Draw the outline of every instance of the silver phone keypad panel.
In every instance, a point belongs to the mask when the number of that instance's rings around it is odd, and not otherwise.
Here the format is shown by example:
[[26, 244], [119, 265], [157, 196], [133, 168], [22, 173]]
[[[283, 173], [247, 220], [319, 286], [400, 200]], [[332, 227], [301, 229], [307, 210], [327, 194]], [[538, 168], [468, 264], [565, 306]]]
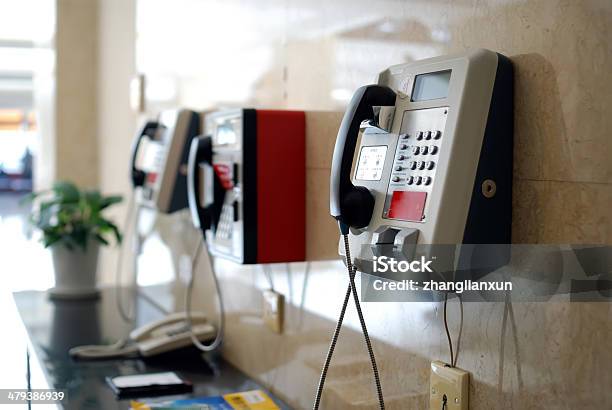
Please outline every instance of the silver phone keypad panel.
[[231, 205], [225, 204], [227, 205], [223, 205], [218, 226], [217, 228], [216, 235], [217, 238], [226, 240], [231, 239], [234, 228], [234, 209]]
[[440, 152], [444, 138], [444, 131], [448, 110], [447, 106], [427, 109], [405, 111], [402, 120], [401, 131], [399, 135], [383, 212], [383, 218], [389, 218], [389, 211], [391, 204], [391, 199], [394, 191], [410, 191], [430, 193], [435, 182], [435, 178], [439, 165]]

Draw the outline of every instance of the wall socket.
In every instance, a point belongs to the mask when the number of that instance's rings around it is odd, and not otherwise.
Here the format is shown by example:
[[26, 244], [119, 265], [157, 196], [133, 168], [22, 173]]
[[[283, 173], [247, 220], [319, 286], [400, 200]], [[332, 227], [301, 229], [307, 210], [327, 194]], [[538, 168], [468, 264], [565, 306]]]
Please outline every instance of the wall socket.
[[267, 326], [273, 331], [280, 334], [283, 330], [284, 314], [284, 296], [281, 294], [273, 290], [265, 290], [263, 293], [263, 319]]
[[[469, 373], [461, 369], [450, 366], [440, 361], [435, 361], [431, 363], [430, 386], [430, 410], [468, 410], [469, 378]], [[446, 400], [446, 406], [443, 406]]]

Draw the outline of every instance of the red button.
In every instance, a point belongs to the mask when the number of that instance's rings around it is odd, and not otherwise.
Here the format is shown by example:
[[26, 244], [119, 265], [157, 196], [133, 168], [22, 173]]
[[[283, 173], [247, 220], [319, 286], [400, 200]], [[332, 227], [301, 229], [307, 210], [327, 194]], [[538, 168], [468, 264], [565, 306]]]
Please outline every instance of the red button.
[[230, 166], [223, 164], [214, 164], [213, 167], [215, 172], [219, 178], [221, 182], [221, 184], [225, 190], [229, 190], [233, 188], [233, 182], [232, 182]]
[[420, 222], [423, 218], [424, 210], [427, 192], [399, 191], [394, 191], [391, 200], [390, 208], [388, 216], [393, 219], [400, 219], [402, 220]]
[[146, 175], [147, 183], [152, 184], [154, 184], [156, 181], [157, 177], [157, 173], [147, 173]]

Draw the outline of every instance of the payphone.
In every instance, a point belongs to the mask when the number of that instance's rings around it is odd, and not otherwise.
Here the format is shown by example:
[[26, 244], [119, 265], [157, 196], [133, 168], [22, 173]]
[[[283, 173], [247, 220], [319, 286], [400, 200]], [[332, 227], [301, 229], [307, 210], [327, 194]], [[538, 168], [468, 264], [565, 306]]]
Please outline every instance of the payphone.
[[[205, 231], [211, 227], [205, 234], [211, 254], [244, 264], [257, 264], [303, 261], [305, 257], [305, 116], [303, 112], [293, 111], [249, 109], [219, 111], [206, 115], [204, 132], [207, 136], [193, 140], [190, 166], [189, 201], [194, 223]], [[208, 207], [208, 215], [203, 211]]]
[[[172, 213], [187, 207], [187, 166], [189, 147], [192, 138], [200, 133], [200, 114], [187, 109], [162, 111], [155, 120], [147, 121], [135, 136], [131, 150], [130, 173], [133, 190], [123, 230], [127, 231], [128, 224], [132, 221], [132, 233], [135, 252], [130, 290], [135, 291], [137, 284], [138, 266], [137, 261], [142, 245], [142, 238], [137, 229], [141, 208], [149, 208], [162, 213]], [[84, 359], [102, 359], [139, 356], [147, 357], [189, 346], [194, 339], [201, 342], [215, 337], [215, 329], [200, 312], [174, 313], [161, 320], [132, 331], [127, 339], [122, 339], [111, 345], [74, 347], [70, 352], [73, 357]], [[134, 319], [134, 315], [129, 313], [124, 306], [122, 289], [118, 289], [116, 296], [117, 309], [123, 320], [131, 323]], [[117, 259], [116, 280], [118, 287], [122, 282], [122, 263], [124, 251], [123, 246]]]
[[131, 179], [134, 190], [139, 187], [142, 193], [138, 203], [163, 213], [171, 213], [187, 207], [187, 193], [186, 188], [187, 164], [189, 145], [192, 138], [200, 133], [200, 114], [186, 109], [162, 111], [155, 121], [147, 121], [134, 139], [131, 158]]
[[340, 126], [333, 154], [330, 184], [330, 213], [337, 220], [342, 238], [339, 247], [348, 269], [349, 283], [338, 321], [323, 368], [313, 408], [318, 409], [325, 380], [350, 296], [354, 299], [372, 365], [380, 408], [384, 410], [384, 401], [375, 359], [360, 306], [355, 283], [356, 272], [375, 273], [372, 268], [376, 257], [386, 256], [407, 262], [415, 258], [416, 245], [507, 244], [511, 242], [511, 223], [513, 136], [513, 68], [509, 59], [492, 51], [480, 49], [473, 51], [393, 66], [381, 73], [376, 84], [359, 88], [350, 101]]
[[[188, 202], [194, 226], [201, 230], [202, 236], [192, 260], [192, 274], [188, 285], [185, 309], [190, 324], [191, 302], [198, 259], [202, 249], [210, 256], [217, 256], [242, 264], [271, 263], [301, 261], [305, 259], [305, 116], [303, 112], [247, 109], [215, 111], [205, 116], [204, 135], [193, 138], [188, 157]], [[215, 285], [219, 306], [219, 329], [213, 342], [207, 345], [203, 344], [192, 335], [192, 343], [202, 351], [214, 351], [222, 342], [225, 318], [224, 306], [219, 281], [209, 257], [209, 268]]]
[[335, 147], [332, 165], [330, 208], [332, 216], [337, 219], [344, 234], [351, 230], [350, 239], [358, 270], [371, 273], [371, 261], [379, 250], [397, 259], [412, 259], [415, 245], [464, 244], [509, 244], [511, 240], [512, 163], [513, 151], [513, 70], [510, 61], [501, 55], [485, 49], [461, 54], [430, 59], [391, 67], [380, 74], [378, 84], [360, 88], [353, 96], [341, 125]]
[[[138, 230], [138, 225], [142, 211], [146, 209], [165, 214], [169, 214], [187, 208], [187, 165], [189, 145], [192, 138], [200, 133], [200, 115], [196, 112], [188, 109], [164, 110], [153, 120], [147, 121], [135, 136], [132, 144], [130, 164], [130, 179], [132, 183], [132, 191], [124, 224], [124, 231], [127, 232], [130, 226], [133, 239], [134, 254], [130, 288], [135, 289], [138, 273], [138, 257], [141, 253], [143, 239]], [[130, 322], [133, 318], [124, 306], [122, 292], [118, 292], [117, 306], [123, 321]], [[124, 248], [121, 246], [116, 267], [116, 284], [122, 284], [122, 275]]]

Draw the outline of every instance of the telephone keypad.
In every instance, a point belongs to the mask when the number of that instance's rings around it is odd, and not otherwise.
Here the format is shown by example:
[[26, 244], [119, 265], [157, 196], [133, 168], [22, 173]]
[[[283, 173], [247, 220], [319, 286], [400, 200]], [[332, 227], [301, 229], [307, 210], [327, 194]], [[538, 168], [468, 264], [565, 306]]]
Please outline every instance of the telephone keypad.
[[[394, 162], [392, 166], [385, 205], [383, 209], [383, 217], [387, 218], [418, 222], [425, 220], [428, 197], [432, 192], [438, 165], [437, 156], [439, 155], [444, 138], [443, 132], [446, 120], [447, 108], [443, 107], [405, 111], [401, 126], [402, 132], [398, 137]], [[421, 209], [418, 213], [413, 210], [417, 208]]]
[[225, 204], [227, 205], [223, 205], [219, 221], [217, 228], [216, 233], [217, 238], [222, 239], [230, 239], [232, 236], [234, 217], [234, 206]]

